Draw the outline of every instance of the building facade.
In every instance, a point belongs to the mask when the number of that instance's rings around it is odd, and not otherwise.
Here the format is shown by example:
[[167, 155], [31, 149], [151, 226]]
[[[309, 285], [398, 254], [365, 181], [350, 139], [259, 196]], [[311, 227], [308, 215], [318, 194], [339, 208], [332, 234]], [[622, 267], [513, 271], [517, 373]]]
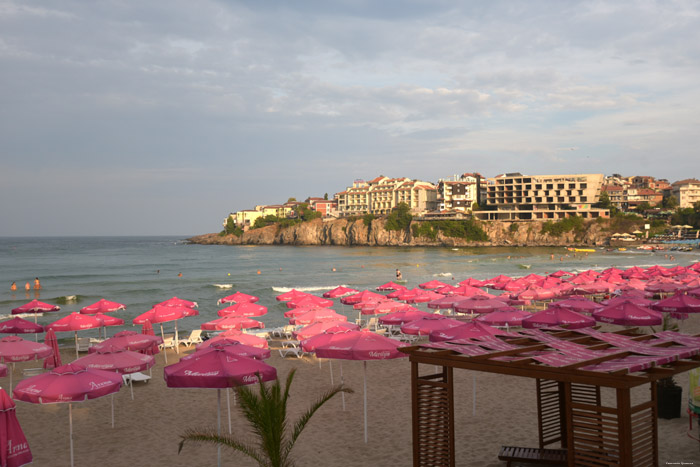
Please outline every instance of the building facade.
[[437, 188], [437, 198], [438, 208], [442, 213], [457, 212], [465, 213], [471, 212], [474, 204], [483, 204], [487, 194], [486, 182], [480, 174], [476, 173], [465, 173], [458, 177], [454, 176], [452, 180], [446, 179], [440, 179]]
[[696, 202], [700, 202], [700, 181], [696, 179], [687, 179], [678, 181], [672, 184], [671, 189], [671, 194], [677, 199], [679, 208], [692, 208]]
[[539, 175], [534, 176], [512, 173], [498, 176], [488, 181], [485, 210], [474, 212], [474, 216], [483, 220], [503, 220], [507, 221], [530, 220], [557, 220], [576, 215], [586, 218], [609, 217], [609, 211], [592, 206], [599, 201], [603, 180], [603, 174]]
[[346, 188], [346, 190], [335, 195], [337, 202], [338, 215], [344, 217], [367, 214], [382, 215], [388, 214], [401, 203], [406, 203], [413, 213], [420, 213], [437, 208], [437, 188], [432, 183], [406, 178], [392, 178], [380, 176], [370, 181], [355, 180], [352, 186]]

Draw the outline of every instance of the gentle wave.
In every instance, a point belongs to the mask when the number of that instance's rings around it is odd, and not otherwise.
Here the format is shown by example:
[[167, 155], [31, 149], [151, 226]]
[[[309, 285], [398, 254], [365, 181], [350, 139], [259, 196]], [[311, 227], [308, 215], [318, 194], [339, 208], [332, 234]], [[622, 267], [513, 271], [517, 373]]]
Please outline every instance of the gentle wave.
[[67, 296], [56, 297], [56, 298], [52, 300], [54, 301], [58, 304], [62, 304], [77, 303], [83, 302], [87, 297], [82, 295], [65, 295]]
[[345, 285], [335, 285], [331, 286], [327, 286], [295, 287], [272, 287], [273, 292], [285, 293], [290, 291], [294, 289], [295, 290], [303, 292], [310, 292], [324, 290], [330, 290]]
[[233, 286], [233, 284], [210, 284], [214, 287], [221, 289], [231, 289]]
[[440, 273], [437, 273], [433, 274], [433, 277], [448, 277], [453, 276], [453, 274], [449, 272], [444, 272]]

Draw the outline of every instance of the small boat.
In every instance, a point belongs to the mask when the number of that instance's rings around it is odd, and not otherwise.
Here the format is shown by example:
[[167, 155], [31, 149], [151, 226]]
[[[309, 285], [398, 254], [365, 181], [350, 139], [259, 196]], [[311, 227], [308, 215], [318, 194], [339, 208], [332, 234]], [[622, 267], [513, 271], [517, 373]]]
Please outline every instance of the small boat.
[[619, 250], [617, 251], [627, 251], [627, 248], [621, 247], [617, 249]]
[[573, 251], [576, 252], [594, 252], [597, 250], [593, 249], [588, 249], [578, 248], [574, 248]]
[[527, 264], [519, 264], [518, 267], [522, 269], [530, 269], [531, 267], [531, 265]]

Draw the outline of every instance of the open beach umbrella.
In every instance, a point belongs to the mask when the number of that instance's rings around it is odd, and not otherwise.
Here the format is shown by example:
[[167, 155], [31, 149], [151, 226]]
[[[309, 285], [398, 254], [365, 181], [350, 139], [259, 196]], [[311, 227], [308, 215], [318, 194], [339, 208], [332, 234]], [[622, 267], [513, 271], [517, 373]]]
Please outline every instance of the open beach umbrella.
[[506, 307], [497, 311], [496, 311], [481, 315], [476, 318], [476, 321], [488, 324], [492, 326], [508, 327], [521, 326], [523, 318], [529, 317], [531, 313], [511, 307]]
[[432, 314], [407, 323], [406, 323], [401, 326], [401, 333], [413, 335], [429, 335], [431, 331], [440, 330], [445, 330], [459, 326], [465, 323], [443, 315], [436, 314]]
[[235, 357], [242, 357], [253, 358], [259, 360], [270, 358], [271, 352], [269, 348], [256, 347], [244, 344], [236, 340], [229, 338], [224, 338], [213, 343], [206, 347], [200, 347], [192, 354], [182, 357], [182, 359], [186, 359], [195, 358], [197, 354], [206, 351], [216, 348], [221, 350], [227, 355]]
[[517, 334], [507, 332], [477, 321], [472, 321], [447, 329], [441, 330], [437, 329], [430, 332], [429, 337], [430, 342], [450, 341], [457, 339], [478, 338], [486, 336], [492, 336], [505, 335], [516, 336]]
[[148, 349], [155, 345], [162, 343], [161, 337], [139, 333], [132, 331], [121, 331], [112, 337], [94, 345], [89, 348], [89, 353], [101, 351], [107, 351], [111, 348], [115, 350], [127, 350], [136, 352], [140, 352]]
[[354, 294], [340, 298], [341, 303], [348, 305], [353, 305], [362, 302], [367, 302], [376, 299], [373, 301], [385, 300], [387, 296], [374, 292], [367, 290]]
[[386, 295], [387, 298], [390, 298], [404, 301], [410, 298], [412, 298], [418, 295], [427, 292], [423, 289], [416, 288], [412, 289], [399, 290], [395, 291]]
[[42, 404], [61, 403], [69, 403], [69, 411], [70, 453], [71, 466], [74, 465], [72, 424], [72, 403], [98, 398], [118, 392], [122, 384], [122, 376], [108, 371], [81, 368], [73, 364], [68, 364], [56, 368], [48, 372], [27, 378], [18, 383], [13, 392], [14, 398], [25, 402]]
[[200, 324], [200, 329], [210, 331], [221, 330], [236, 330], [252, 328], [264, 328], [265, 326], [263, 322], [244, 317], [232, 317], [224, 317]]
[[106, 315], [100, 312], [94, 315], [102, 324], [104, 335], [105, 340], [107, 337], [106, 331], [106, 327], [111, 326], [120, 326], [125, 324], [125, 320], [110, 315]]
[[419, 287], [422, 289], [428, 289], [428, 290], [446, 286], [449, 285], [445, 283], [437, 280], [431, 280], [431, 281], [420, 284], [419, 283]]
[[37, 300], [32, 300], [26, 304], [11, 310], [11, 314], [34, 314], [35, 322], [37, 324], [37, 314], [40, 313], [60, 311], [60, 307], [57, 305], [53, 305]]
[[292, 289], [289, 291], [281, 294], [275, 297], [277, 301], [287, 301], [302, 298], [311, 295], [307, 293], [299, 291], [295, 289]]
[[58, 346], [57, 339], [54, 332], [51, 328], [46, 334], [44, 343], [52, 349], [53, 353], [49, 356], [44, 359], [43, 368], [46, 369], [52, 369], [61, 366], [62, 364], [60, 353]]
[[678, 293], [670, 297], [659, 301], [651, 305], [652, 309], [662, 312], [669, 312], [679, 314], [695, 313], [700, 312], [700, 299], [680, 293]]
[[[161, 336], [165, 342], [163, 327], [163, 323], [166, 322], [175, 321], [175, 344], [176, 353], [179, 353], [179, 341], [177, 321], [186, 317], [196, 315], [199, 313], [194, 309], [181, 306], [155, 306], [155, 307], [133, 319], [133, 324], [144, 324], [147, 320], [152, 324], [156, 323], [161, 325]], [[164, 352], [165, 363], [167, 363], [167, 352]]]
[[44, 332], [44, 327], [32, 322], [19, 317], [17, 317], [1, 322], [0, 323], [0, 333], [9, 334], [16, 334], [39, 333]]
[[80, 314], [89, 314], [104, 313], [113, 312], [119, 310], [126, 310], [126, 305], [104, 299], [101, 299], [93, 304], [87, 306], [80, 309]]
[[294, 318], [302, 315], [308, 312], [318, 310], [335, 311], [329, 308], [311, 307], [301, 307], [299, 308], [294, 308], [287, 311], [282, 315], [286, 318]]
[[380, 317], [378, 320], [380, 324], [387, 326], [399, 326], [405, 323], [419, 319], [425, 316], [432, 316], [432, 313], [425, 312], [417, 309], [403, 311], [393, 312]]
[[[115, 372], [121, 374], [129, 374], [143, 371], [152, 367], [155, 363], [155, 358], [152, 356], [128, 350], [116, 348], [113, 346], [87, 354], [89, 355], [76, 359], [72, 364], [85, 368], [95, 369]], [[131, 399], [134, 400], [133, 387], [133, 381], [130, 380]], [[114, 417], [112, 414], [112, 427], [114, 427]]]
[[566, 299], [557, 301], [552, 304], [562, 307], [567, 308], [580, 313], [587, 313], [589, 314], [595, 311], [602, 309], [603, 306], [597, 303], [582, 296], [572, 296]]
[[362, 360], [364, 369], [364, 438], [366, 444], [368, 440], [367, 433], [367, 360], [394, 359], [408, 356], [397, 349], [404, 345], [398, 341], [367, 331], [347, 331], [349, 332], [335, 334], [329, 343], [316, 347], [315, 352], [318, 358], [326, 358], [350, 360]]
[[297, 331], [293, 331], [293, 335], [297, 340], [302, 341], [323, 333], [329, 329], [358, 330], [360, 329], [359, 325], [353, 323], [338, 321], [329, 321], [327, 322], [318, 322], [308, 325]]
[[14, 402], [8, 395], [4, 389], [0, 388], [0, 467], [20, 467], [28, 464], [32, 462], [32, 455], [26, 438], [16, 416], [16, 407]]
[[486, 283], [486, 281], [482, 281], [471, 277], [459, 282], [459, 286], [463, 286], [480, 287], [484, 287]]
[[360, 309], [360, 315], [375, 315], [389, 313], [395, 311], [399, 311], [411, 306], [404, 303], [394, 301], [389, 299], [384, 301], [368, 303], [363, 304], [363, 305]]
[[625, 301], [615, 305], [609, 305], [598, 311], [593, 313], [592, 316], [596, 321], [627, 326], [650, 326], [662, 324], [663, 318], [661, 313], [646, 307], [639, 306], [629, 301]]
[[319, 297], [312, 295], [311, 295], [297, 299], [290, 300], [286, 302], [286, 306], [291, 309], [299, 307], [308, 307], [312, 306], [321, 307], [329, 307], [334, 305], [334, 302], [332, 300]]
[[407, 288], [404, 286], [390, 281], [390, 282], [381, 285], [376, 288], [377, 291], [389, 291], [402, 290]]
[[94, 316], [81, 314], [77, 312], [72, 312], [71, 314], [56, 321], [46, 326], [46, 329], [51, 329], [55, 332], [74, 332], [76, 355], [76, 359], [78, 356], [78, 341], [77, 332], [80, 331], [102, 327], [102, 321]]
[[225, 303], [254, 303], [259, 301], [259, 297], [254, 296], [250, 295], [240, 292], [235, 293], [227, 296], [217, 301], [217, 305]]
[[250, 302], [242, 302], [227, 307], [217, 311], [217, 315], [221, 317], [229, 316], [242, 317], [256, 317], [265, 315], [268, 311], [267, 307]]
[[197, 302], [187, 300], [179, 298], [175, 296], [171, 298], [155, 305], [154, 304], [154, 308], [160, 306], [181, 307], [190, 308], [194, 308], [198, 307]]
[[[0, 339], [0, 362], [20, 362], [32, 360], [36, 360], [50, 356], [53, 352], [52, 348], [45, 344], [26, 340], [16, 336], [8, 336]], [[10, 390], [12, 387], [13, 381], [13, 373], [10, 369]]]
[[423, 293], [417, 294], [413, 296], [406, 299], [406, 303], [425, 303], [437, 300], [445, 296], [444, 295], [431, 291], [424, 291]]
[[238, 330], [230, 330], [206, 340], [202, 343], [195, 346], [198, 351], [206, 348], [217, 342], [237, 342], [252, 347], [263, 349], [268, 349], [269, 345], [266, 339], [262, 337], [250, 334], [244, 333]]
[[[259, 380], [264, 381], [274, 380], [278, 375], [275, 368], [261, 361], [250, 358], [230, 356], [224, 349], [228, 346], [221, 346], [216, 344], [208, 348], [197, 352], [164, 369], [164, 377], [167, 387], [176, 388], [212, 388], [217, 389], [217, 417], [218, 435], [221, 431], [221, 394], [220, 389], [255, 383]], [[219, 446], [218, 454], [219, 466], [221, 462], [220, 450]]]
[[347, 316], [341, 315], [330, 309], [316, 309], [290, 319], [290, 324], [297, 325], [308, 325], [316, 322], [331, 321], [347, 321]]
[[509, 307], [506, 302], [507, 298], [500, 296], [493, 298], [482, 297], [478, 295], [470, 298], [461, 300], [454, 305], [455, 312], [464, 313], [476, 313], [478, 314], [487, 313], [500, 310]]
[[578, 313], [570, 309], [554, 305], [544, 310], [532, 314], [522, 320], [522, 327], [527, 328], [545, 328], [561, 326], [570, 329], [575, 329], [594, 326], [596, 322], [593, 318]]
[[349, 295], [354, 294], [360, 292], [355, 289], [342, 286], [339, 286], [335, 288], [322, 294], [323, 298], [338, 298]]

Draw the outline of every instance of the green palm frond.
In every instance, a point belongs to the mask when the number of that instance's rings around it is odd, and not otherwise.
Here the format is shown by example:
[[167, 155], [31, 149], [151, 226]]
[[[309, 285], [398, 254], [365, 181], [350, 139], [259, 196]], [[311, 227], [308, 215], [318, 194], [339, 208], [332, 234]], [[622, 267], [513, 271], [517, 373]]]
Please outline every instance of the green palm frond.
[[204, 428], [202, 429], [187, 429], [180, 437], [182, 438], [178, 447], [178, 453], [180, 453], [185, 443], [189, 441], [225, 446], [235, 450], [253, 459], [261, 465], [266, 465], [265, 456], [262, 452], [253, 447], [246, 444], [230, 436], [226, 436], [218, 435], [216, 429], [210, 428]]

